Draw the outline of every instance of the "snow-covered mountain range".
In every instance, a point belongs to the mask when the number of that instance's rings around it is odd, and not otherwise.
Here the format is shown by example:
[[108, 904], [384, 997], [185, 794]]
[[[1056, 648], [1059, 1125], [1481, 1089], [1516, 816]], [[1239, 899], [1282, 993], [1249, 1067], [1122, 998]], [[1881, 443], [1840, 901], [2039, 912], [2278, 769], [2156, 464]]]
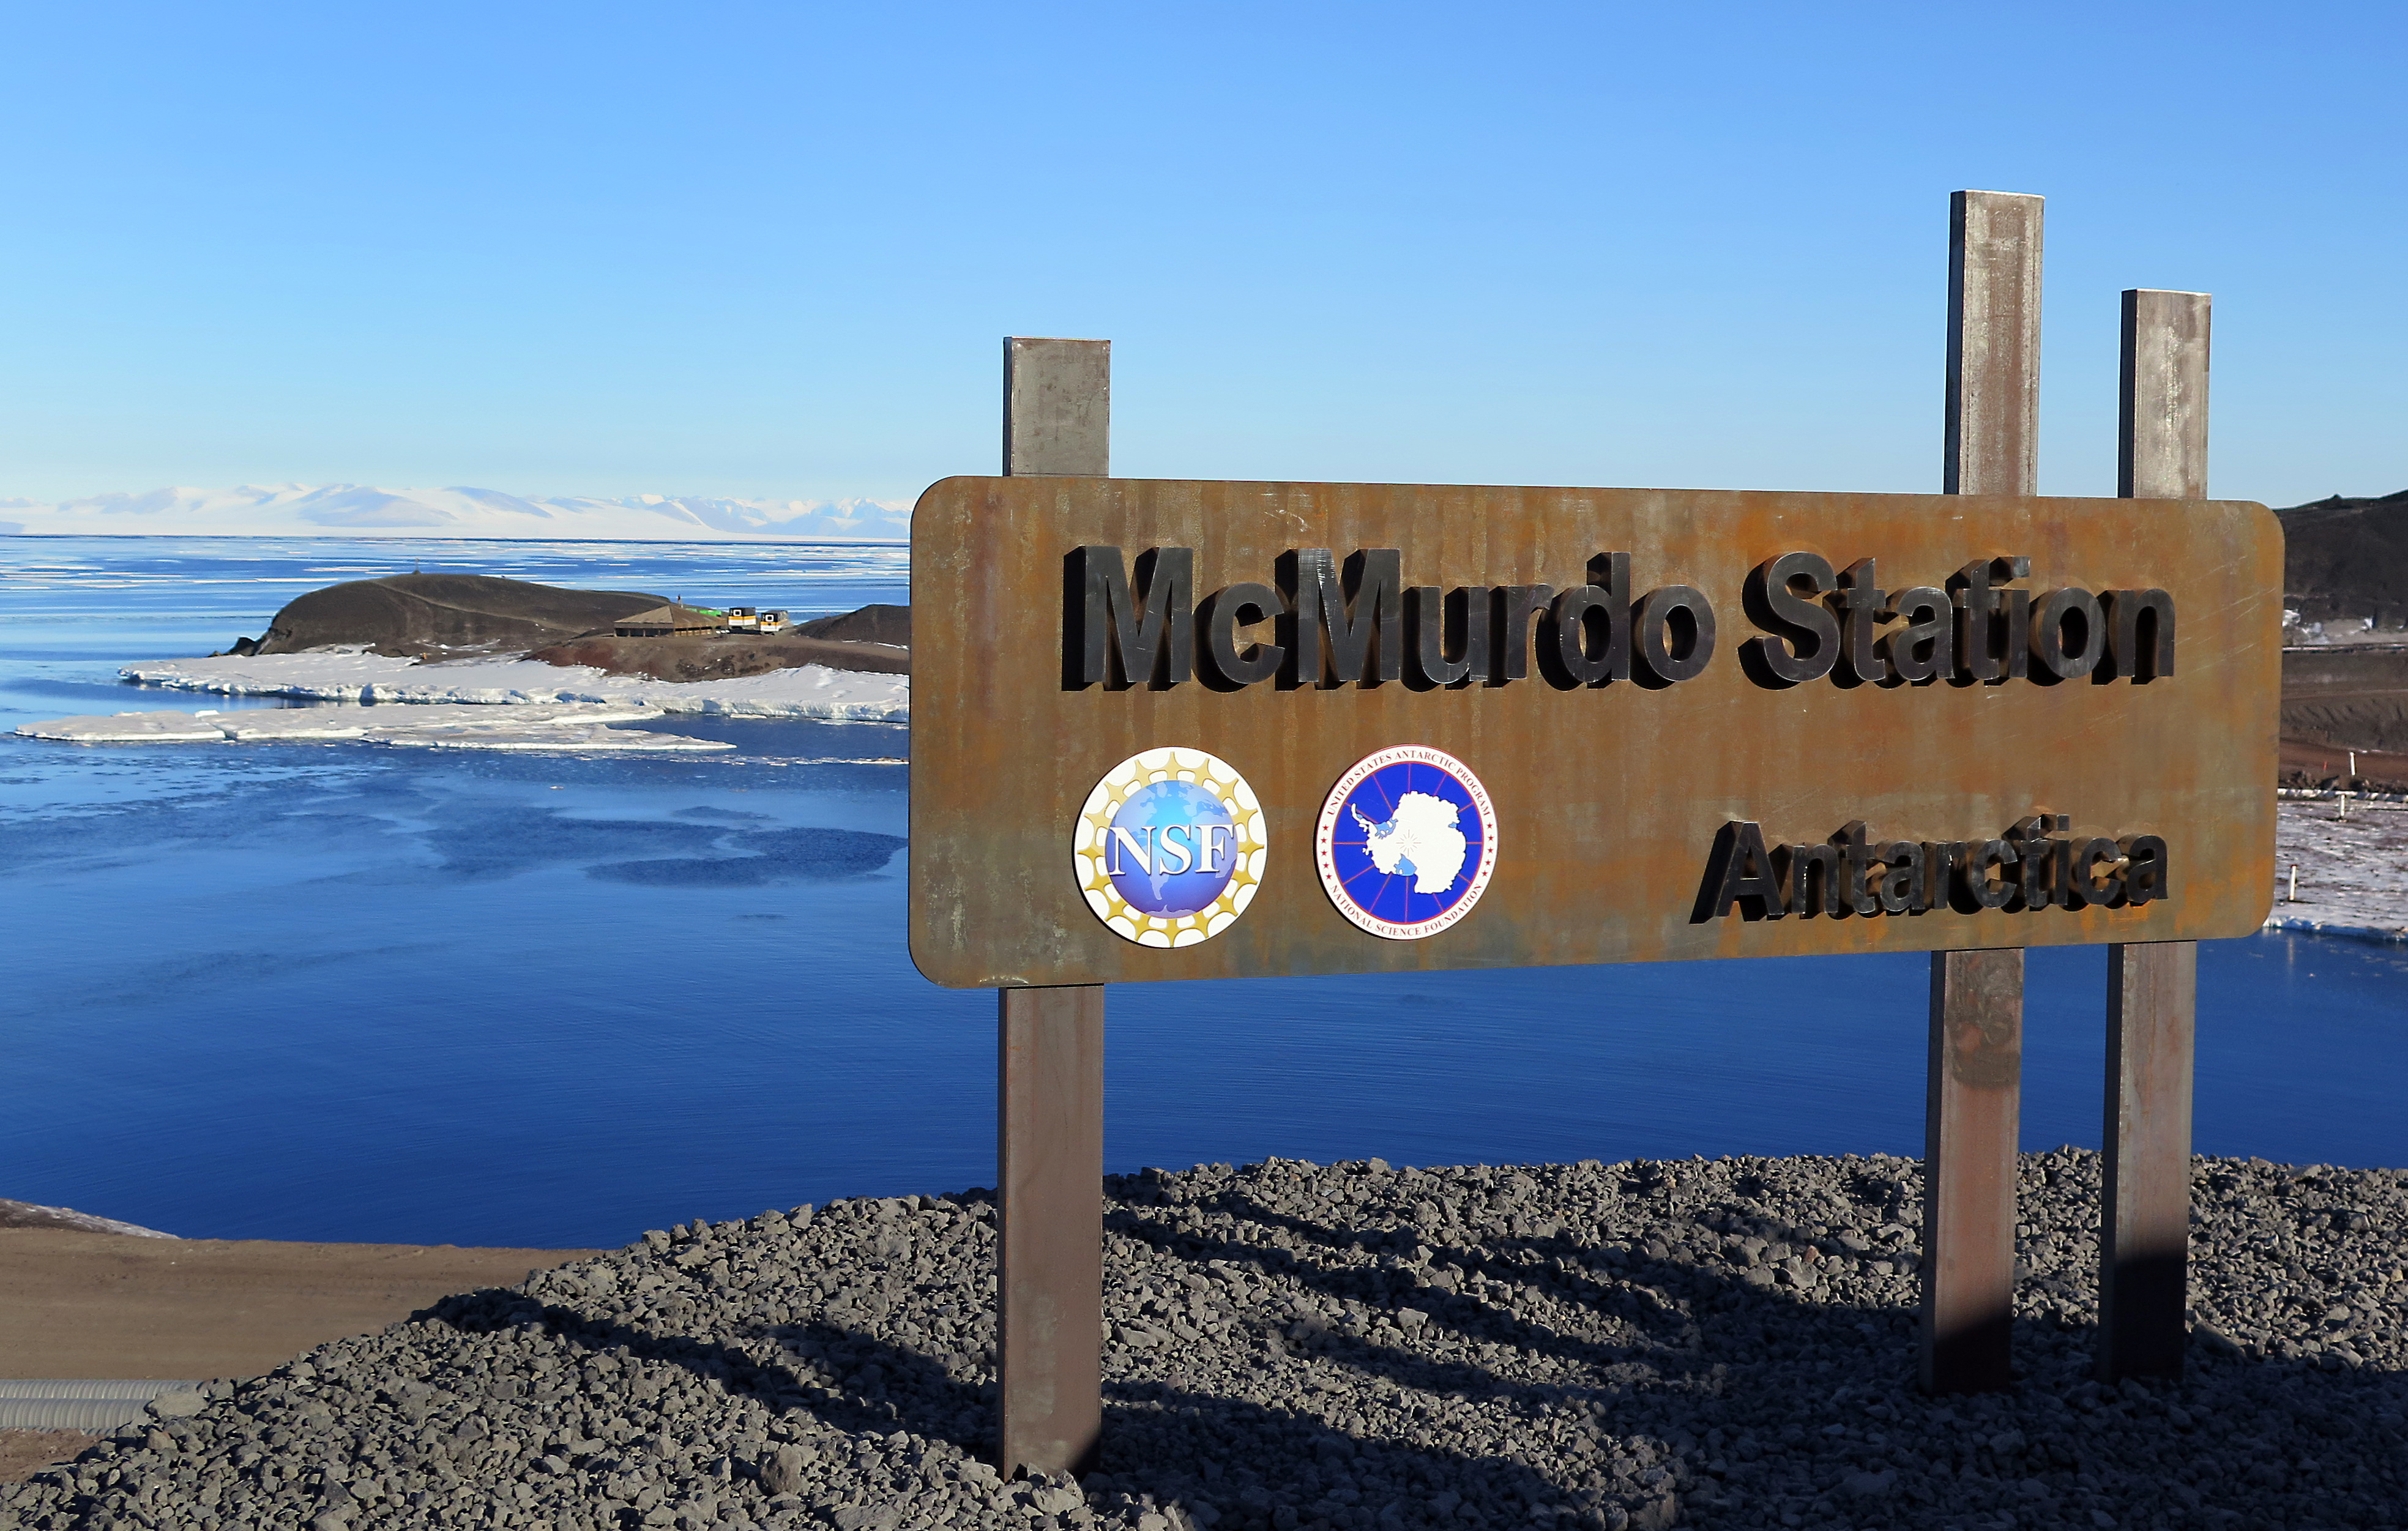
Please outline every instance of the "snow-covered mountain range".
[[216, 489], [165, 488], [140, 494], [112, 494], [54, 503], [0, 498], [0, 534], [179, 536], [335, 536], [537, 539], [765, 541], [900, 540], [909, 538], [909, 504], [861, 499], [829, 501], [758, 500], [645, 494], [617, 499], [581, 497], [529, 498], [479, 488], [389, 489], [369, 486], [282, 484]]

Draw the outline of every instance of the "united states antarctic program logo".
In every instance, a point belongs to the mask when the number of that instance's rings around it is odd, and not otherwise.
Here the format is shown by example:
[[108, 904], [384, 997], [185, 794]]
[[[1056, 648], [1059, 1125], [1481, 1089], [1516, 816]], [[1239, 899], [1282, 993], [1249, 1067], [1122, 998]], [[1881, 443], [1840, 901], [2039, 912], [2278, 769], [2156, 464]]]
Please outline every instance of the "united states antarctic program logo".
[[1170, 948], [1195, 945], [1226, 929], [1254, 899], [1268, 855], [1263, 813], [1254, 792], [1235, 768], [1204, 751], [1163, 747], [1128, 758], [1104, 775], [1084, 803], [1074, 837], [1074, 860], [1082, 894], [1097, 917], [1125, 939], [1149, 947]]
[[1469, 767], [1444, 751], [1423, 746], [1398, 746], [1369, 754], [1342, 775], [1325, 803], [1316, 830], [1315, 855], [1323, 884], [1336, 907], [1352, 923], [1373, 935], [1398, 940], [1423, 938], [1448, 928], [1470, 912], [1491, 878], [1497, 856], [1497, 821], [1487, 790]]

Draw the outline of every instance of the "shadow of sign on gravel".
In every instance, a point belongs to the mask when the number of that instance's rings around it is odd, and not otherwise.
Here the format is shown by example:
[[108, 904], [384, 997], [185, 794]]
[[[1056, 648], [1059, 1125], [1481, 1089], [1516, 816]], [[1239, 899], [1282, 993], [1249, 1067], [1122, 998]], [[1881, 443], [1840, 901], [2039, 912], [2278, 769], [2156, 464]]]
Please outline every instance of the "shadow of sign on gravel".
[[[1475, 1238], [1436, 1238], [1376, 1202], [1352, 1222], [1303, 1215], [1239, 1187], [1155, 1173], [1118, 1179], [1106, 1237], [1114, 1248], [1103, 1461], [1085, 1485], [1096, 1511], [1147, 1500], [1241, 1527], [1520, 1524], [1534, 1518], [1594, 1527], [1831, 1523], [1864, 1526], [2098, 1524], [2094, 1512], [2129, 1524], [2138, 1504], [2204, 1525], [2242, 1512], [2286, 1524], [2371, 1524], [2401, 1484], [2402, 1376], [2337, 1360], [2252, 1358], [2207, 1328], [2193, 1345], [2194, 1380], [2179, 1387], [2100, 1389], [2088, 1377], [2095, 1334], [2075, 1249], [2031, 1270], [2015, 1342], [2028, 1366], [2016, 1396], [1932, 1400], [1914, 1392], [1912, 1277], [1876, 1277], [1888, 1300], [1831, 1300], [1868, 1282], [1843, 1271], [1843, 1241], [1802, 1282], [1768, 1232], [1819, 1238], [1763, 1211], [1782, 1187], [1743, 1171], [1728, 1177], [1727, 1202], [1689, 1166], [1636, 1166], [1611, 1186], [1633, 1222], [1617, 1238], [1575, 1237], [1524, 1196], [1498, 1213]], [[985, 1343], [923, 1348], [903, 1338], [949, 1295], [839, 1286], [812, 1321], [758, 1325], [743, 1338], [775, 1341], [784, 1360], [766, 1368], [721, 1347], [647, 1338], [648, 1353], [751, 1384], [765, 1403], [865, 1438], [901, 1431], [969, 1456], [991, 1448], [992, 1351]], [[1833, 1166], [1825, 1213], [1853, 1206], [1869, 1224], [1912, 1205], [1912, 1174]], [[1192, 1305], [1174, 1315], [1148, 1294], [1227, 1289], [1233, 1272], [1275, 1284], [1284, 1301], [1212, 1323]], [[2093, 1155], [2034, 1155], [2031, 1197], [2081, 1199]], [[1318, 1178], [1383, 1180], [1340, 1166]]]
[[[1203, 1513], [1241, 1525], [1350, 1524], [1364, 1482], [1395, 1485], [1412, 1501], [1412, 1524], [1511, 1524], [1526, 1507], [1564, 1507], [1582, 1524], [1648, 1527], [1672, 1524], [1671, 1468], [1656, 1469], [1665, 1492], [1642, 1497], [1639, 1514], [1620, 1513], [1599, 1495], [1567, 1495], [1537, 1467], [1511, 1457], [1477, 1458], [1433, 1442], [1369, 1438], [1301, 1412], [1229, 1398], [1175, 1382], [1124, 1381], [1107, 1384], [1108, 1445], [1102, 1467], [1087, 1479], [1082, 1503], [1141, 1513], [1157, 1506], [1221, 1506]], [[993, 1383], [965, 1381], [935, 1358], [855, 1332], [818, 1324], [772, 1330], [790, 1361], [764, 1365], [738, 1346], [600, 1322], [557, 1305], [536, 1308], [512, 1290], [488, 1289], [448, 1299], [422, 1314], [469, 1335], [514, 1332], [535, 1324], [589, 1350], [681, 1367], [707, 1385], [751, 1396], [777, 1414], [805, 1414], [834, 1430], [882, 1442], [904, 1435], [956, 1448], [966, 1465], [992, 1447]], [[926, 1524], [898, 1502], [871, 1503], [835, 1524], [876, 1528]], [[764, 1503], [775, 1495], [774, 1470], [759, 1463], [732, 1465], [727, 1482], [749, 1482]], [[1325, 1358], [1360, 1370], [1378, 1371], [1380, 1359], [1367, 1348], [1357, 1356], [1329, 1352]], [[569, 1466], [598, 1475], [611, 1474], [619, 1459], [600, 1452]], [[1299, 1518], [1299, 1506], [1325, 1500], [1311, 1523]], [[1462, 1381], [1485, 1393], [1489, 1385], [1468, 1375]], [[1602, 1512], [1580, 1518], [1577, 1512], [1602, 1504]], [[638, 1392], [638, 1405], [659, 1396]]]
[[[263, 1380], [214, 1387], [204, 1413], [133, 1433], [0, 1497], [0, 1523], [95, 1527], [139, 1507], [159, 1524], [301, 1524], [337, 1510], [352, 1527], [495, 1524], [495, 1512], [573, 1531], [643, 1525], [895, 1530], [924, 1525], [1301, 1531], [1478, 1527], [2034, 1527], [2398, 1525], [2408, 1493], [2399, 1273], [2408, 1190], [2398, 1174], [2202, 1159], [2191, 1378], [2177, 1385], [2093, 1383], [2096, 1252], [2080, 1209], [2097, 1204], [2098, 1155], [2068, 1150], [2024, 1156], [2019, 1195], [2034, 1213], [2014, 1340], [2027, 1367], [2014, 1395], [1934, 1400], [1914, 1391], [1914, 1166], [1878, 1158], [1412, 1169], [1281, 1162], [1113, 1178], [1107, 1186], [1104, 1457], [1087, 1480], [1003, 1482], [978, 1457], [993, 1445], [992, 1204], [985, 1194], [856, 1200], [652, 1235], [630, 1248], [446, 1301], [383, 1334], [334, 1343]], [[151, 1513], [210, 1496], [210, 1519]]]

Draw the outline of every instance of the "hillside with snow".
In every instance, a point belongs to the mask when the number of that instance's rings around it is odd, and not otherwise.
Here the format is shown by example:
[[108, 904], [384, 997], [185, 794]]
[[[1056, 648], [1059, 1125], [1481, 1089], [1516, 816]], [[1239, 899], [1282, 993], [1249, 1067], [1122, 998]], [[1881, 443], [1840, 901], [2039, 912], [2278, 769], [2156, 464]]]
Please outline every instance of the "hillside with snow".
[[566, 497], [534, 499], [478, 488], [395, 489], [351, 485], [306, 486], [287, 484], [215, 489], [166, 488], [141, 494], [112, 494], [54, 503], [0, 499], [0, 535], [350, 537], [443, 537], [564, 540], [825, 541], [905, 540], [909, 536], [909, 504], [857, 499], [835, 501], [758, 500], [645, 494], [617, 499]]

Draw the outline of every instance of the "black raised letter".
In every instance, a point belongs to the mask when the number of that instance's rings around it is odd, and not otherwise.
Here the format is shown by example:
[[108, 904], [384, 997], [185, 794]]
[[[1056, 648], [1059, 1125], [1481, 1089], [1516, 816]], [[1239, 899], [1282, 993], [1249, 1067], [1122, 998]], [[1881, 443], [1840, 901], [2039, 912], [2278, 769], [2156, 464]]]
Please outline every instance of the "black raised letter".
[[2140, 905], [2171, 895], [2167, 843], [2162, 837], [2151, 835], [2136, 835], [2123, 837], [2119, 843], [2127, 858], [2124, 879], [2125, 899], [2128, 905]]
[[1810, 880], [1820, 884], [1822, 912], [1834, 918], [1842, 912], [1840, 876], [1841, 852], [1838, 847], [1828, 843], [1816, 846], [1794, 845], [1784, 848], [1788, 876], [1791, 912], [1806, 917], [1813, 915], [1815, 901], [1810, 889]]
[[1963, 890], [1960, 873], [1969, 856], [1978, 846], [1968, 842], [1924, 842], [1926, 870], [1925, 907], [1937, 909], [1955, 909], [1969, 910], [1975, 908], [1968, 892], [1960, 904], [1957, 896]]
[[[1596, 686], [1630, 678], [1629, 554], [1611, 551], [1591, 560], [1589, 583], [1569, 588], [1555, 596], [1548, 615], [1562, 676], [1575, 685]], [[1591, 644], [1592, 615], [1603, 622], [1602, 643]]]
[[2019, 680], [2028, 677], [2032, 610], [2029, 592], [2002, 588], [1997, 591], [2004, 630], [2002, 662], [2005, 680]]
[[2016, 843], [2018, 857], [2015, 879], [2022, 910], [2037, 911], [2052, 902], [2047, 880], [2053, 864], [2054, 850], [2046, 836], [2055, 820], [2049, 815], [2037, 815], [2018, 823], [2009, 833]]
[[1876, 642], [1875, 625], [1889, 614], [1885, 608], [1886, 593], [1877, 587], [1877, 560], [1870, 558], [1858, 560], [1838, 574], [1842, 592], [1842, 629], [1838, 674], [1842, 682], [1877, 683], [1888, 679], [1888, 666]]
[[[1459, 587], [1448, 594], [1436, 587], [1411, 587], [1405, 593], [1406, 623], [1412, 634], [1410, 647], [1419, 677], [1432, 686], [1451, 686], [1485, 672], [1491, 621], [1492, 592], [1486, 587]], [[1456, 658], [1447, 659], [1449, 633], [1453, 633]]]
[[1926, 848], [1918, 841], [1887, 842], [1878, 848], [1878, 856], [1885, 869], [1878, 880], [1878, 904], [1884, 913], [1920, 914], [1927, 909], [1925, 887]]
[[1207, 659], [1222, 680], [1234, 686], [1247, 685], [1274, 677], [1285, 653], [1278, 644], [1251, 643], [1240, 646], [1239, 629], [1273, 619], [1285, 609], [1275, 588], [1256, 582], [1229, 585], [1207, 597], [1200, 608]]
[[2003, 909], [2018, 893], [2018, 885], [2013, 880], [1990, 881], [1988, 872], [1994, 866], [2006, 872], [2009, 879], [2014, 877], [2012, 869], [2019, 859], [2014, 846], [2004, 840], [1994, 839], [1977, 843], [1968, 842], [1970, 853], [1963, 862], [1961, 871], [1965, 890], [1980, 909]]
[[1819, 598], [1837, 587], [1831, 564], [1819, 554], [1796, 551], [1769, 560], [1751, 574], [1745, 588], [1745, 603], [1753, 619], [1769, 633], [1782, 635], [1750, 639], [1742, 650], [1773, 684], [1789, 685], [1817, 680], [1830, 672], [1839, 656], [1840, 622]]
[[1905, 682], [1925, 682], [1948, 676], [1954, 665], [1954, 646], [1952, 640], [1952, 608], [1946, 592], [1928, 586], [1911, 588], [1894, 593], [1887, 603], [1890, 614], [1904, 621], [1906, 626], [1881, 638], [1891, 674]]
[[1328, 550], [1298, 550], [1295, 555], [1293, 675], [1297, 683], [1336, 688], [1354, 680], [1371, 686], [1401, 675], [1401, 560], [1399, 550], [1379, 549], [1361, 551], [1348, 558], [1344, 583]]
[[1862, 821], [1854, 821], [1844, 826], [1837, 837], [1847, 868], [1847, 906], [1853, 913], [1869, 916], [1882, 911], [1878, 896], [1868, 885], [1876, 856], [1867, 840], [1866, 826]]
[[1496, 624], [1490, 651], [1492, 683], [1501, 684], [1509, 680], [1526, 679], [1528, 673], [1530, 618], [1548, 609], [1555, 588], [1544, 584], [1498, 586], [1495, 604]]
[[[2044, 674], [2058, 680], [2074, 680], [2089, 674], [2100, 662], [2106, 646], [2105, 622], [2100, 602], [2085, 590], [2070, 588], [2048, 593], [2034, 611], [2028, 641], [2031, 653]], [[2069, 622], [2074, 641], [2069, 646]]]
[[1726, 917], [1738, 900], [1752, 900], [1754, 910], [1742, 910], [1742, 918], [1781, 918], [1784, 912], [1780, 881], [1757, 823], [1743, 821], [1727, 822], [1716, 849], [1721, 866], [1711, 909], [1712, 917]]
[[1193, 551], [1185, 548], [1157, 548], [1139, 557], [1139, 599], [1133, 602], [1121, 548], [1110, 546], [1082, 546], [1072, 553], [1072, 574], [1080, 594], [1077, 680], [1080, 686], [1100, 683], [1115, 689], [1142, 684], [1168, 686], [1188, 679], [1192, 672]]
[[1713, 608], [1702, 591], [1689, 586], [1666, 586], [1650, 593], [1640, 607], [1640, 658], [1650, 674], [1668, 684], [1694, 679], [1705, 669], [1715, 649], [1716, 630]]
[[2130, 680], [2137, 683], [2174, 673], [2175, 608], [2172, 594], [2160, 589], [2108, 591], [2105, 595], [2108, 656], [2102, 670], [2114, 678]]
[[[2080, 904], [2113, 907], [2124, 897], [2124, 881], [2121, 874], [2122, 853], [2114, 839], [2096, 837], [2086, 840], [2073, 855], [2069, 880], [2070, 895]], [[2109, 864], [2105, 880], [2099, 880], [2096, 870], [2101, 862]]]
[[1990, 560], [1985, 558], [1969, 563], [1948, 580], [1959, 616], [1955, 655], [1959, 673], [1971, 680], [1987, 681], [2001, 679], [2004, 673], [1995, 654], [1993, 618], [1998, 605], [1990, 585]]

